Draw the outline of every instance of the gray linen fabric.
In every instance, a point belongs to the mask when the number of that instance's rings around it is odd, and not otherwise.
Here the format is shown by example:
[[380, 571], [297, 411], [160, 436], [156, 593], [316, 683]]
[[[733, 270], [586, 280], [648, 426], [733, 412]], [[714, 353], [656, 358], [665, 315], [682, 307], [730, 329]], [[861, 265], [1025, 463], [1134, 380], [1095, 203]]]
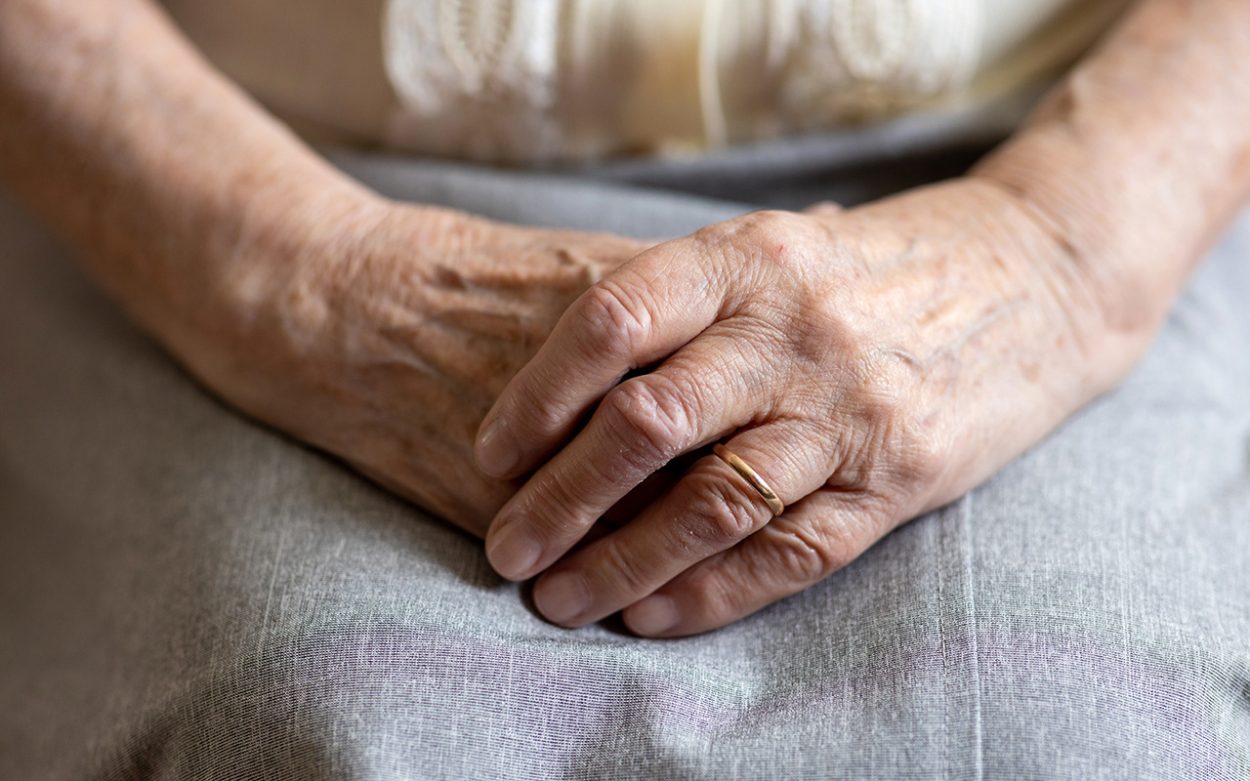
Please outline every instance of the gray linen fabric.
[[[494, 577], [477, 542], [365, 482], [335, 462], [236, 414], [195, 385], [83, 278], [66, 251], [9, 200], [0, 200], [0, 779], [1000, 779], [1250, 779], [1250, 214], [1225, 238], [1193, 281], [1148, 357], [1127, 381], [965, 499], [907, 525], [828, 581], [722, 631], [675, 641], [637, 640], [608, 623], [568, 632], [542, 622], [519, 587]], [[650, 237], [679, 234], [751, 206], [643, 188], [611, 172], [576, 178], [344, 154], [338, 163], [388, 193], [535, 224], [600, 228]], [[735, 165], [723, 159], [690, 175], [705, 186]]]

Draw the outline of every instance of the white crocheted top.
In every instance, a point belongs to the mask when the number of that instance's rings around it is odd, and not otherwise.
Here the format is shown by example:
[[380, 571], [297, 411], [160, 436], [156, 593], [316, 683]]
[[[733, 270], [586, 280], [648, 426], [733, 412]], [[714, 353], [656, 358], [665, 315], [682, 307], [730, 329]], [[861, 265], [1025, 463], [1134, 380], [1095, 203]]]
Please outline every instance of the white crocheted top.
[[628, 152], [697, 149], [881, 118], [942, 102], [974, 100], [1012, 88], [1069, 58], [1097, 35], [1124, 4], [1123, 0], [371, 0], [353, 3], [350, 15], [334, 0], [167, 0], [174, 14], [222, 67], [281, 111], [397, 148], [449, 156], [513, 162], [587, 158]]

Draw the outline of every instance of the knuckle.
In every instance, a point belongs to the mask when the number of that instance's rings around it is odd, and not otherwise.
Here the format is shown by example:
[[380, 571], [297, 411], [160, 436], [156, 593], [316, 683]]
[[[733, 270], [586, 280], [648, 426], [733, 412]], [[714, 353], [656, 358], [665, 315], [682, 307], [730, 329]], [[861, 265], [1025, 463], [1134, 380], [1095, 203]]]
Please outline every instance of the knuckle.
[[846, 421], [841, 424], [835, 438], [836, 462], [835, 469], [829, 482], [842, 490], [860, 494], [867, 494], [876, 488], [878, 471], [882, 456], [878, 425], [861, 414], [855, 419]]
[[792, 300], [792, 308], [786, 320], [785, 334], [787, 343], [798, 360], [811, 367], [822, 368], [830, 365], [856, 367], [862, 362], [863, 342], [849, 322], [847, 309], [842, 304], [839, 297], [831, 292], [827, 285], [802, 289]]
[[508, 426], [518, 429], [521, 435], [544, 438], [550, 436], [568, 424], [566, 407], [551, 402], [552, 393], [536, 386], [532, 375], [526, 377], [524, 382], [517, 385], [515, 390], [500, 411], [496, 418], [507, 418]]
[[515, 425], [525, 433], [530, 433], [536, 438], [544, 439], [553, 435], [569, 424], [566, 409], [561, 405], [554, 404], [543, 399], [550, 399], [550, 394], [545, 394], [541, 397], [537, 395], [524, 405], [525, 415], [514, 415], [510, 420], [516, 421]]
[[579, 481], [585, 486], [594, 486], [596, 491], [601, 491], [606, 487], [624, 494], [634, 489], [649, 472], [640, 458], [633, 457], [615, 448], [607, 448], [585, 458], [579, 465]]
[[695, 233], [695, 237], [704, 244], [722, 249], [735, 248], [734, 256], [747, 260], [773, 265], [789, 266], [794, 264], [799, 256], [795, 246], [795, 238], [802, 233], [804, 217], [791, 212], [765, 209], [746, 214], [728, 222], [706, 227]]
[[838, 440], [841, 453], [836, 482], [843, 488], [869, 495], [903, 498], [930, 487], [940, 479], [948, 465], [948, 445], [937, 431], [902, 400], [875, 395], [858, 403], [857, 419], [844, 425]]
[[562, 540], [581, 534], [595, 519], [585, 517], [581, 509], [592, 505], [586, 487], [586, 481], [572, 479], [564, 472], [557, 470], [532, 480], [527, 489], [530, 493], [525, 503], [523, 517], [533, 533], [541, 539], [551, 541]]
[[630, 293], [621, 285], [604, 281], [587, 290], [576, 307], [577, 326], [587, 348], [592, 354], [627, 355], [632, 353], [650, 327], [652, 320], [649, 310], [639, 297]]
[[902, 455], [900, 462], [903, 473], [902, 477], [913, 484], [930, 485], [940, 480], [946, 469], [949, 462], [948, 449], [946, 443], [931, 427], [915, 424], [908, 420], [899, 428], [905, 432], [902, 443], [897, 447]]
[[879, 469], [895, 486], [925, 486], [938, 478], [946, 461], [945, 450], [931, 425], [926, 424], [909, 404], [897, 398], [891, 398], [878, 403], [871, 417], [873, 433], [869, 437]]
[[904, 386], [906, 379], [896, 357], [881, 345], [880, 333], [873, 336], [847, 329], [839, 346], [844, 352], [843, 364], [853, 391], [858, 397], [871, 403], [880, 403], [884, 408], [896, 401], [898, 394], [897, 388]]
[[906, 375], [909, 369], [878, 350], [864, 349], [848, 368], [848, 392], [841, 402], [840, 421], [835, 431], [838, 453], [837, 483], [842, 487], [867, 493], [879, 493], [886, 489], [895, 492], [930, 486], [940, 478], [948, 464], [949, 445], [932, 419], [906, 389], [915, 387], [914, 379]]
[[622, 457], [636, 461], [636, 466], [650, 469], [666, 463], [683, 450], [691, 432], [693, 418], [692, 403], [673, 382], [661, 378], [657, 375], [650, 375], [624, 382], [606, 396], [604, 402], [608, 425], [624, 448], [621, 452]]
[[649, 593], [655, 585], [644, 567], [643, 560], [639, 557], [629, 555], [628, 551], [606, 539], [596, 554], [601, 558], [598, 564], [591, 568], [589, 574], [593, 579], [605, 583], [613, 592], [631, 595]]
[[731, 587], [731, 581], [708, 568], [698, 568], [687, 575], [683, 584], [683, 589], [688, 599], [694, 603], [695, 611], [702, 619], [703, 623], [713, 626], [718, 626], [731, 621], [741, 613], [743, 589]]
[[743, 217], [745, 227], [756, 237], [760, 239], [783, 239], [793, 234], [802, 218], [792, 212], [778, 209], [760, 209]]
[[795, 261], [797, 253], [794, 248], [796, 235], [801, 231], [801, 217], [793, 213], [780, 210], [761, 210], [749, 216], [748, 228], [753, 242], [760, 250], [764, 259], [778, 265], [790, 265]]
[[767, 520], [768, 508], [763, 508], [760, 500], [746, 494], [734, 478], [709, 469], [696, 469], [688, 473], [682, 484], [686, 500], [684, 504], [693, 532], [715, 547], [722, 548], [748, 536]]
[[776, 524], [773, 530], [774, 548], [778, 567], [789, 577], [803, 583], [813, 583], [842, 568], [854, 558], [854, 554], [840, 537], [829, 535], [817, 535], [808, 530], [793, 524]]

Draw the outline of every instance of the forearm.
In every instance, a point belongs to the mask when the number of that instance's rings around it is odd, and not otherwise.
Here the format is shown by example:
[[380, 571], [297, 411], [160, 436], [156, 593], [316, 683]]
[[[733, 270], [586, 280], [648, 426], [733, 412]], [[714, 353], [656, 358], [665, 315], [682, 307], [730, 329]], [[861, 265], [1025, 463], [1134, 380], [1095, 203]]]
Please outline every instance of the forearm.
[[179, 348], [222, 313], [206, 311], [227, 296], [224, 285], [245, 289], [255, 261], [242, 248], [259, 234], [300, 230], [299, 219], [314, 227], [318, 213], [368, 199], [366, 193], [329, 167], [204, 62], [148, 0], [82, 0], [72, 3], [43, 0], [7, 0], [0, 4], [0, 176], [79, 249], [94, 275], [142, 322]]
[[1095, 53], [1082, 63], [1043, 105], [1020, 133], [975, 169], [973, 174], [1005, 186], [1069, 249], [1071, 278], [1097, 301], [1107, 331], [1141, 342], [1156, 328], [1192, 266], [1250, 192], [1250, 4], [1242, 0], [1145, 0]]

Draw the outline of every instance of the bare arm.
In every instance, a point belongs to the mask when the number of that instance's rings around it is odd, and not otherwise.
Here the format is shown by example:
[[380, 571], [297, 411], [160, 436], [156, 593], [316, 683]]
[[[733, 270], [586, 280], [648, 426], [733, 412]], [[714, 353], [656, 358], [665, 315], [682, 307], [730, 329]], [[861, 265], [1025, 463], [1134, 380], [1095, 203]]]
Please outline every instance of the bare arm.
[[203, 61], [149, 0], [86, 0], [70, 3], [41, 0], [5, 0], [0, 11], [0, 174], [31, 206], [80, 249], [95, 276], [144, 324], [188, 354], [206, 329], [218, 328], [240, 292], [224, 288], [247, 283], [250, 259], [241, 249], [259, 231], [276, 230], [279, 220], [308, 215], [310, 230], [318, 224], [317, 211], [368, 208], [372, 197], [323, 162]]
[[1014, 139], [984, 161], [974, 173], [1007, 186], [1025, 202], [1069, 249], [1075, 263], [1071, 271], [1099, 296], [1112, 332], [1154, 332], [1189, 271], [1250, 193], [1250, 4], [1240, 0], [1144, 0], [1101, 47], [1075, 70], [1047, 100]]

